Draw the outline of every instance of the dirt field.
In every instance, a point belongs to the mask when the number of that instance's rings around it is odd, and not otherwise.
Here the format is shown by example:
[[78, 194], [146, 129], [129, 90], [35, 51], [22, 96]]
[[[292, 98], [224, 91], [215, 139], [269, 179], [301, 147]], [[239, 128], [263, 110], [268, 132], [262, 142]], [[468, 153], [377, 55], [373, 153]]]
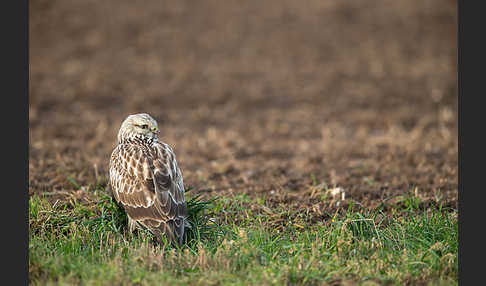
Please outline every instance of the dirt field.
[[314, 185], [342, 187], [346, 193], [346, 203], [353, 201], [373, 208], [384, 200], [393, 205], [398, 195], [414, 193], [422, 199], [424, 206], [441, 201], [456, 209], [458, 189], [457, 59], [457, 2], [450, 0], [418, 1], [201, 1], [142, 1], [73, 1], [31, 0], [30, 5], [30, 96], [29, 193], [48, 193], [86, 195], [95, 184], [106, 185], [109, 155], [116, 143], [116, 135], [123, 119], [131, 113], [146, 112], [158, 120], [162, 139], [174, 147], [186, 184], [205, 196], [247, 194], [251, 196], [266, 196], [268, 204], [284, 204], [293, 210], [302, 208], [319, 216], [336, 208], [315, 195]]

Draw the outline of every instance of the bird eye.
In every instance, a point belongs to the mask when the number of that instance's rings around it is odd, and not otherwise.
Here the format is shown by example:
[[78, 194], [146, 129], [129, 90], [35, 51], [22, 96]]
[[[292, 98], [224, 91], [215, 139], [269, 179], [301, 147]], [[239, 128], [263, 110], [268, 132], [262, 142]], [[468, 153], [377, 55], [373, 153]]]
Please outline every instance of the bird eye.
[[148, 129], [148, 125], [145, 124], [140, 127], [143, 129]]

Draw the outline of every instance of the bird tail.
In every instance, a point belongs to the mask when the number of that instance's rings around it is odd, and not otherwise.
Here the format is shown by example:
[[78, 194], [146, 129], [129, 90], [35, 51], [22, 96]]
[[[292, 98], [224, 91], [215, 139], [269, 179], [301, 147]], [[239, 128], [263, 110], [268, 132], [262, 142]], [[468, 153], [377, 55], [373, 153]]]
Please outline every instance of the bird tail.
[[156, 233], [157, 240], [163, 245], [163, 235], [171, 243], [176, 244], [181, 247], [184, 242], [184, 236], [185, 234], [184, 229], [185, 219], [182, 217], [178, 217], [173, 220], [170, 220], [165, 223], [161, 224]]

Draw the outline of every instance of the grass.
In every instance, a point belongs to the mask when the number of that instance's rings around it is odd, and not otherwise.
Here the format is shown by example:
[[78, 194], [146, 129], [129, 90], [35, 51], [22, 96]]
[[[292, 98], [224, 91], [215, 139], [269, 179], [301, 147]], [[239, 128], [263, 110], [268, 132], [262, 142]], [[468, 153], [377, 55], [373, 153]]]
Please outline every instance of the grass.
[[91, 193], [91, 199], [82, 203], [74, 200], [54, 203], [33, 195], [29, 201], [29, 280], [32, 285], [219, 285], [332, 285], [336, 284], [359, 285], [457, 285], [458, 263], [457, 214], [455, 210], [444, 210], [440, 206], [422, 210], [414, 208], [415, 204], [409, 204], [404, 208], [385, 214], [379, 209], [369, 210], [351, 205], [343, 211], [335, 214], [331, 219], [320, 224], [306, 224], [299, 214], [287, 213], [284, 206], [271, 208], [262, 212], [253, 212], [251, 206], [264, 204], [264, 199], [245, 196], [215, 199], [207, 201], [196, 196], [187, 201], [192, 225], [187, 243], [180, 249], [156, 245], [150, 233], [141, 231], [134, 233], [127, 232], [127, 216], [101, 188]]

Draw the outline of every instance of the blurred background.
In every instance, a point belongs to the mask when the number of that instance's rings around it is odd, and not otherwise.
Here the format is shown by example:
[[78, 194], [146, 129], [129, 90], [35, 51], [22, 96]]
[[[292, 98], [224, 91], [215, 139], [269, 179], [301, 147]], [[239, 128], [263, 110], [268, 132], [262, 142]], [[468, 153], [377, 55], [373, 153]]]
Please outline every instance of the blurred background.
[[121, 123], [130, 113], [147, 112], [159, 122], [162, 140], [174, 147], [187, 186], [204, 195], [266, 194], [269, 203], [285, 203], [291, 208], [312, 207], [320, 202], [312, 196], [311, 185], [341, 186], [346, 192], [346, 198], [368, 206], [375, 206], [384, 199], [412, 191], [431, 202], [440, 198], [455, 206], [457, 202], [458, 141], [457, 131], [457, 0], [321, 1], [159, 1], [31, 0], [30, 4], [29, 193], [50, 192], [79, 192], [70, 179], [85, 191], [97, 184], [106, 185], [109, 156], [116, 143], [116, 135]]

